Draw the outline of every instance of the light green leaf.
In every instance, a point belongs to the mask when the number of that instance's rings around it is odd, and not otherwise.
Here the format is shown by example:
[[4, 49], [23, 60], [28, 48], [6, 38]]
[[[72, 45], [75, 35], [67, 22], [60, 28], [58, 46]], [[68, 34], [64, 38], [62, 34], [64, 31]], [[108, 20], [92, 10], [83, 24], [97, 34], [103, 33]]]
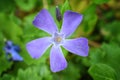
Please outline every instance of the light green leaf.
[[7, 40], [11, 40], [15, 43], [17, 43], [21, 42], [20, 39], [21, 35], [23, 34], [22, 31], [21, 27], [19, 26], [9, 18], [9, 16], [3, 13], [1, 13], [0, 16], [1, 19], [0, 20], [1, 30], [3, 34], [4, 38], [9, 39]]
[[0, 80], [11, 80], [13, 76], [8, 74], [4, 74], [6, 75], [3, 75], [2, 79], [1, 77]]
[[48, 69], [47, 65], [43, 64], [39, 64], [41, 65], [36, 65], [26, 68], [25, 70], [19, 69], [17, 77], [15, 80], [52, 80], [52, 77], [49, 70]]
[[61, 10], [61, 12], [63, 15], [66, 10], [70, 10], [71, 8], [69, 2], [69, 0], [66, 0], [64, 4], [63, 3]]
[[25, 11], [29, 11], [33, 9], [35, 6], [37, 0], [15, 0], [16, 4], [20, 7], [19, 8]]
[[19, 69], [18, 76], [16, 79], [17, 80], [35, 80], [33, 79], [38, 80], [42, 80], [41, 77], [38, 76], [36, 72], [35, 74], [35, 71], [29, 68], [27, 68], [27, 69], [23, 71], [22, 69]]
[[92, 65], [89, 70], [90, 71], [88, 71], [91, 76], [92, 76], [94, 80], [116, 80], [116, 74], [113, 68], [105, 64], [94, 64], [96, 65]]

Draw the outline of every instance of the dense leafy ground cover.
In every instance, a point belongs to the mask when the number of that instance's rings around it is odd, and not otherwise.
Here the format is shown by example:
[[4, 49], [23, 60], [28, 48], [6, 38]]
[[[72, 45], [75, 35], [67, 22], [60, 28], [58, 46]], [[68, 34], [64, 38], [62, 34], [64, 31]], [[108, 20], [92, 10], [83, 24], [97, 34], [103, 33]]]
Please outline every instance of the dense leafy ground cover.
[[[61, 0], [0, 0], [0, 80], [120, 80], [120, 1], [118, 0], [71, 0], [67, 1]], [[77, 12], [83, 15], [83, 20], [79, 27], [75, 32], [70, 38], [83, 37], [84, 37], [88, 38], [90, 47], [89, 54], [87, 57], [83, 57], [71, 54], [71, 53], [63, 49], [63, 51], [68, 63], [68, 67], [64, 70], [56, 73], [51, 72], [50, 67], [49, 59], [49, 55], [50, 49], [48, 49], [44, 55], [41, 58], [37, 59], [32, 59], [31, 57], [26, 50], [26, 43], [32, 40], [49, 35], [33, 26], [32, 22], [35, 16], [42, 8], [46, 8], [51, 13], [54, 18], [56, 23], [59, 28], [61, 27], [62, 22], [63, 21], [59, 22], [56, 20], [56, 16], [55, 9], [58, 5], [60, 9], [62, 14], [63, 15], [66, 10], [71, 10], [75, 12]], [[6, 58], [6, 54], [4, 50], [5, 42], [6, 40], [10, 40], [21, 48], [20, 55], [23, 57], [24, 61], [11, 61]]]

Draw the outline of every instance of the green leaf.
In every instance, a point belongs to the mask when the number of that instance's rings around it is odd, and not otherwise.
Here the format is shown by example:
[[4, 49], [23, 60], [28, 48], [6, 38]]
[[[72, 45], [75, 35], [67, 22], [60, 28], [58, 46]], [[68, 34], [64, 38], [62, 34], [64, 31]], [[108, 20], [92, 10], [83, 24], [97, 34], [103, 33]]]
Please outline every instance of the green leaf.
[[74, 65], [71, 61], [70, 63], [67, 64], [69, 64], [67, 68], [64, 70], [60, 72], [54, 74], [54, 80], [60, 80], [58, 79], [65, 80], [77, 80], [81, 77], [80, 72], [80, 67], [75, 66], [75, 63]]
[[1, 73], [5, 71], [11, 67], [12, 66], [12, 62], [9, 62], [4, 55], [2, 56], [0, 56], [0, 76], [1, 74]]
[[9, 16], [10, 20], [11, 20], [18, 25], [21, 25], [22, 23], [22, 21], [19, 17], [15, 16], [15, 13], [13, 11]]
[[[0, 45], [1, 43], [0, 48], [0, 52], [4, 51], [3, 50], [4, 41], [4, 37], [2, 31], [0, 29]], [[1, 56], [1, 52], [0, 54]]]
[[27, 68], [24, 72], [21, 68], [18, 73], [18, 78], [17, 76], [16, 80], [33, 80], [33, 79], [37, 80], [41, 80], [41, 77], [38, 76], [36, 72], [35, 74], [35, 71], [29, 68], [28, 69]]
[[[53, 80], [53, 77], [50, 70], [50, 68], [49, 69], [47, 64], [42, 64], [37, 67], [39, 69], [39, 71], [37, 69], [38, 73], [40, 73], [41, 78], [42, 77], [42, 80], [44, 79], [44, 80]], [[39, 71], [41, 71], [39, 72]]]
[[16, 4], [20, 7], [19, 8], [25, 11], [29, 11], [33, 9], [35, 6], [37, 0], [15, 0]]
[[87, 8], [83, 15], [84, 16], [83, 20], [83, 24], [84, 28], [83, 29], [85, 33], [86, 34], [90, 34], [94, 29], [98, 18], [96, 14], [95, 15], [96, 7], [95, 5], [90, 5], [88, 8], [88, 10]]
[[7, 12], [12, 11], [15, 7], [15, 5], [14, 0], [0, 0], [0, 12]]
[[36, 65], [26, 68], [25, 70], [19, 69], [18, 74], [15, 80], [52, 80], [52, 77], [49, 70], [48, 69], [47, 65], [43, 64], [39, 64], [41, 65]]
[[101, 25], [103, 26], [103, 25], [107, 27], [102, 27], [106, 32], [107, 32], [111, 33], [109, 35], [111, 38], [111, 36], [115, 36], [120, 34], [119, 31], [120, 33], [120, 29], [119, 25], [120, 27], [120, 22], [116, 20], [114, 21], [106, 24], [104, 23]]
[[108, 39], [112, 42], [116, 42], [114, 43], [120, 44], [120, 29], [119, 25], [120, 27], [120, 22], [117, 20], [114, 21], [106, 24], [105, 23], [101, 23], [101, 26], [105, 26], [106, 27], [101, 27], [102, 36], [103, 34], [106, 40], [107, 39]]
[[21, 37], [23, 33], [22, 34], [22, 30], [19, 25], [18, 25], [9, 18], [9, 16], [3, 13], [0, 14], [1, 21], [0, 19], [1, 30], [3, 34], [4, 38], [9, 39], [7, 40], [11, 40], [15, 43], [17, 43], [21, 42], [20, 37]]
[[68, 54], [68, 51], [62, 47], [61, 48], [64, 55], [65, 56], [69, 55]]
[[78, 37], [82, 35], [83, 36], [88, 36], [89, 35], [94, 31], [96, 23], [98, 19], [98, 18], [95, 12], [96, 12], [96, 5], [92, 5], [94, 4], [90, 5], [89, 5], [87, 9], [83, 12], [83, 20], [79, 27], [78, 28], [73, 35], [73, 37], [76, 36], [74, 37]]
[[89, 70], [90, 71], [88, 71], [91, 76], [92, 76], [94, 80], [116, 80], [116, 74], [113, 68], [105, 64], [94, 64], [96, 65], [92, 65]]
[[104, 44], [98, 49], [94, 49], [90, 51], [90, 55], [88, 61], [88, 62], [92, 65], [99, 63], [103, 63], [110, 66], [111, 67], [116, 71], [116, 76], [118, 80], [119, 80], [120, 76], [119, 77], [120, 73], [120, 64], [119, 60], [120, 52], [120, 46], [119, 48], [118, 44]]
[[93, 3], [98, 4], [103, 4], [108, 2], [110, 0], [93, 0]]
[[0, 80], [11, 80], [13, 76], [9, 75], [10, 74], [7, 74], [3, 75], [3, 76]]
[[69, 2], [69, 0], [66, 0], [61, 9], [61, 12], [63, 15], [66, 10], [70, 10], [71, 8]]

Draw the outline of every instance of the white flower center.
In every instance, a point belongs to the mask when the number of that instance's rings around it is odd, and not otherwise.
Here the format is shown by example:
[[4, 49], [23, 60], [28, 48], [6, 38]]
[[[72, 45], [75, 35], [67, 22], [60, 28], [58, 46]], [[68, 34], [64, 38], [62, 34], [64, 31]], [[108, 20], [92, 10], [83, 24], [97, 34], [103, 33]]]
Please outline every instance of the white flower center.
[[55, 37], [54, 40], [55, 42], [60, 43], [62, 41], [62, 37], [58, 36], [59, 37]]
[[52, 41], [54, 45], [59, 45], [63, 43], [64, 41], [64, 35], [63, 34], [55, 33], [52, 38]]

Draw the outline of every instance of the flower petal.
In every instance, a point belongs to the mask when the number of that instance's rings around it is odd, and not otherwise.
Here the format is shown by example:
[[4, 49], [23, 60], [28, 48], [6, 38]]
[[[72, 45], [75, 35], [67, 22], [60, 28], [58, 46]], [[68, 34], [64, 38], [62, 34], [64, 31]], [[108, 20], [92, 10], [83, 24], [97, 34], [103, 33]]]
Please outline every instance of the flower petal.
[[61, 31], [61, 33], [65, 34], [65, 37], [69, 37], [76, 29], [81, 22], [82, 20], [82, 15], [75, 12], [70, 11], [66, 11], [64, 14], [63, 23]]
[[23, 58], [19, 55], [20, 54], [15, 51], [13, 49], [11, 52], [12, 58], [13, 60], [18, 61], [23, 61]]
[[66, 40], [63, 45], [64, 48], [73, 53], [81, 56], [87, 56], [88, 54], [89, 48], [88, 44], [88, 40], [85, 38], [76, 38], [78, 39], [74, 39]]
[[41, 38], [34, 40], [30, 42], [26, 45], [27, 51], [28, 51], [32, 58], [37, 58], [41, 57], [46, 50], [50, 45], [51, 44], [50, 39], [52, 38], [48, 37], [44, 37], [46, 38]]
[[62, 70], [66, 68], [67, 67], [67, 63], [66, 59], [65, 59], [61, 49], [60, 47], [53, 46], [51, 50], [50, 57], [50, 67], [53, 72], [57, 72]]
[[33, 23], [34, 25], [42, 30], [43, 30], [51, 34], [55, 33], [58, 29], [57, 28], [55, 23], [52, 17], [46, 9], [42, 9], [37, 15], [34, 20]]

